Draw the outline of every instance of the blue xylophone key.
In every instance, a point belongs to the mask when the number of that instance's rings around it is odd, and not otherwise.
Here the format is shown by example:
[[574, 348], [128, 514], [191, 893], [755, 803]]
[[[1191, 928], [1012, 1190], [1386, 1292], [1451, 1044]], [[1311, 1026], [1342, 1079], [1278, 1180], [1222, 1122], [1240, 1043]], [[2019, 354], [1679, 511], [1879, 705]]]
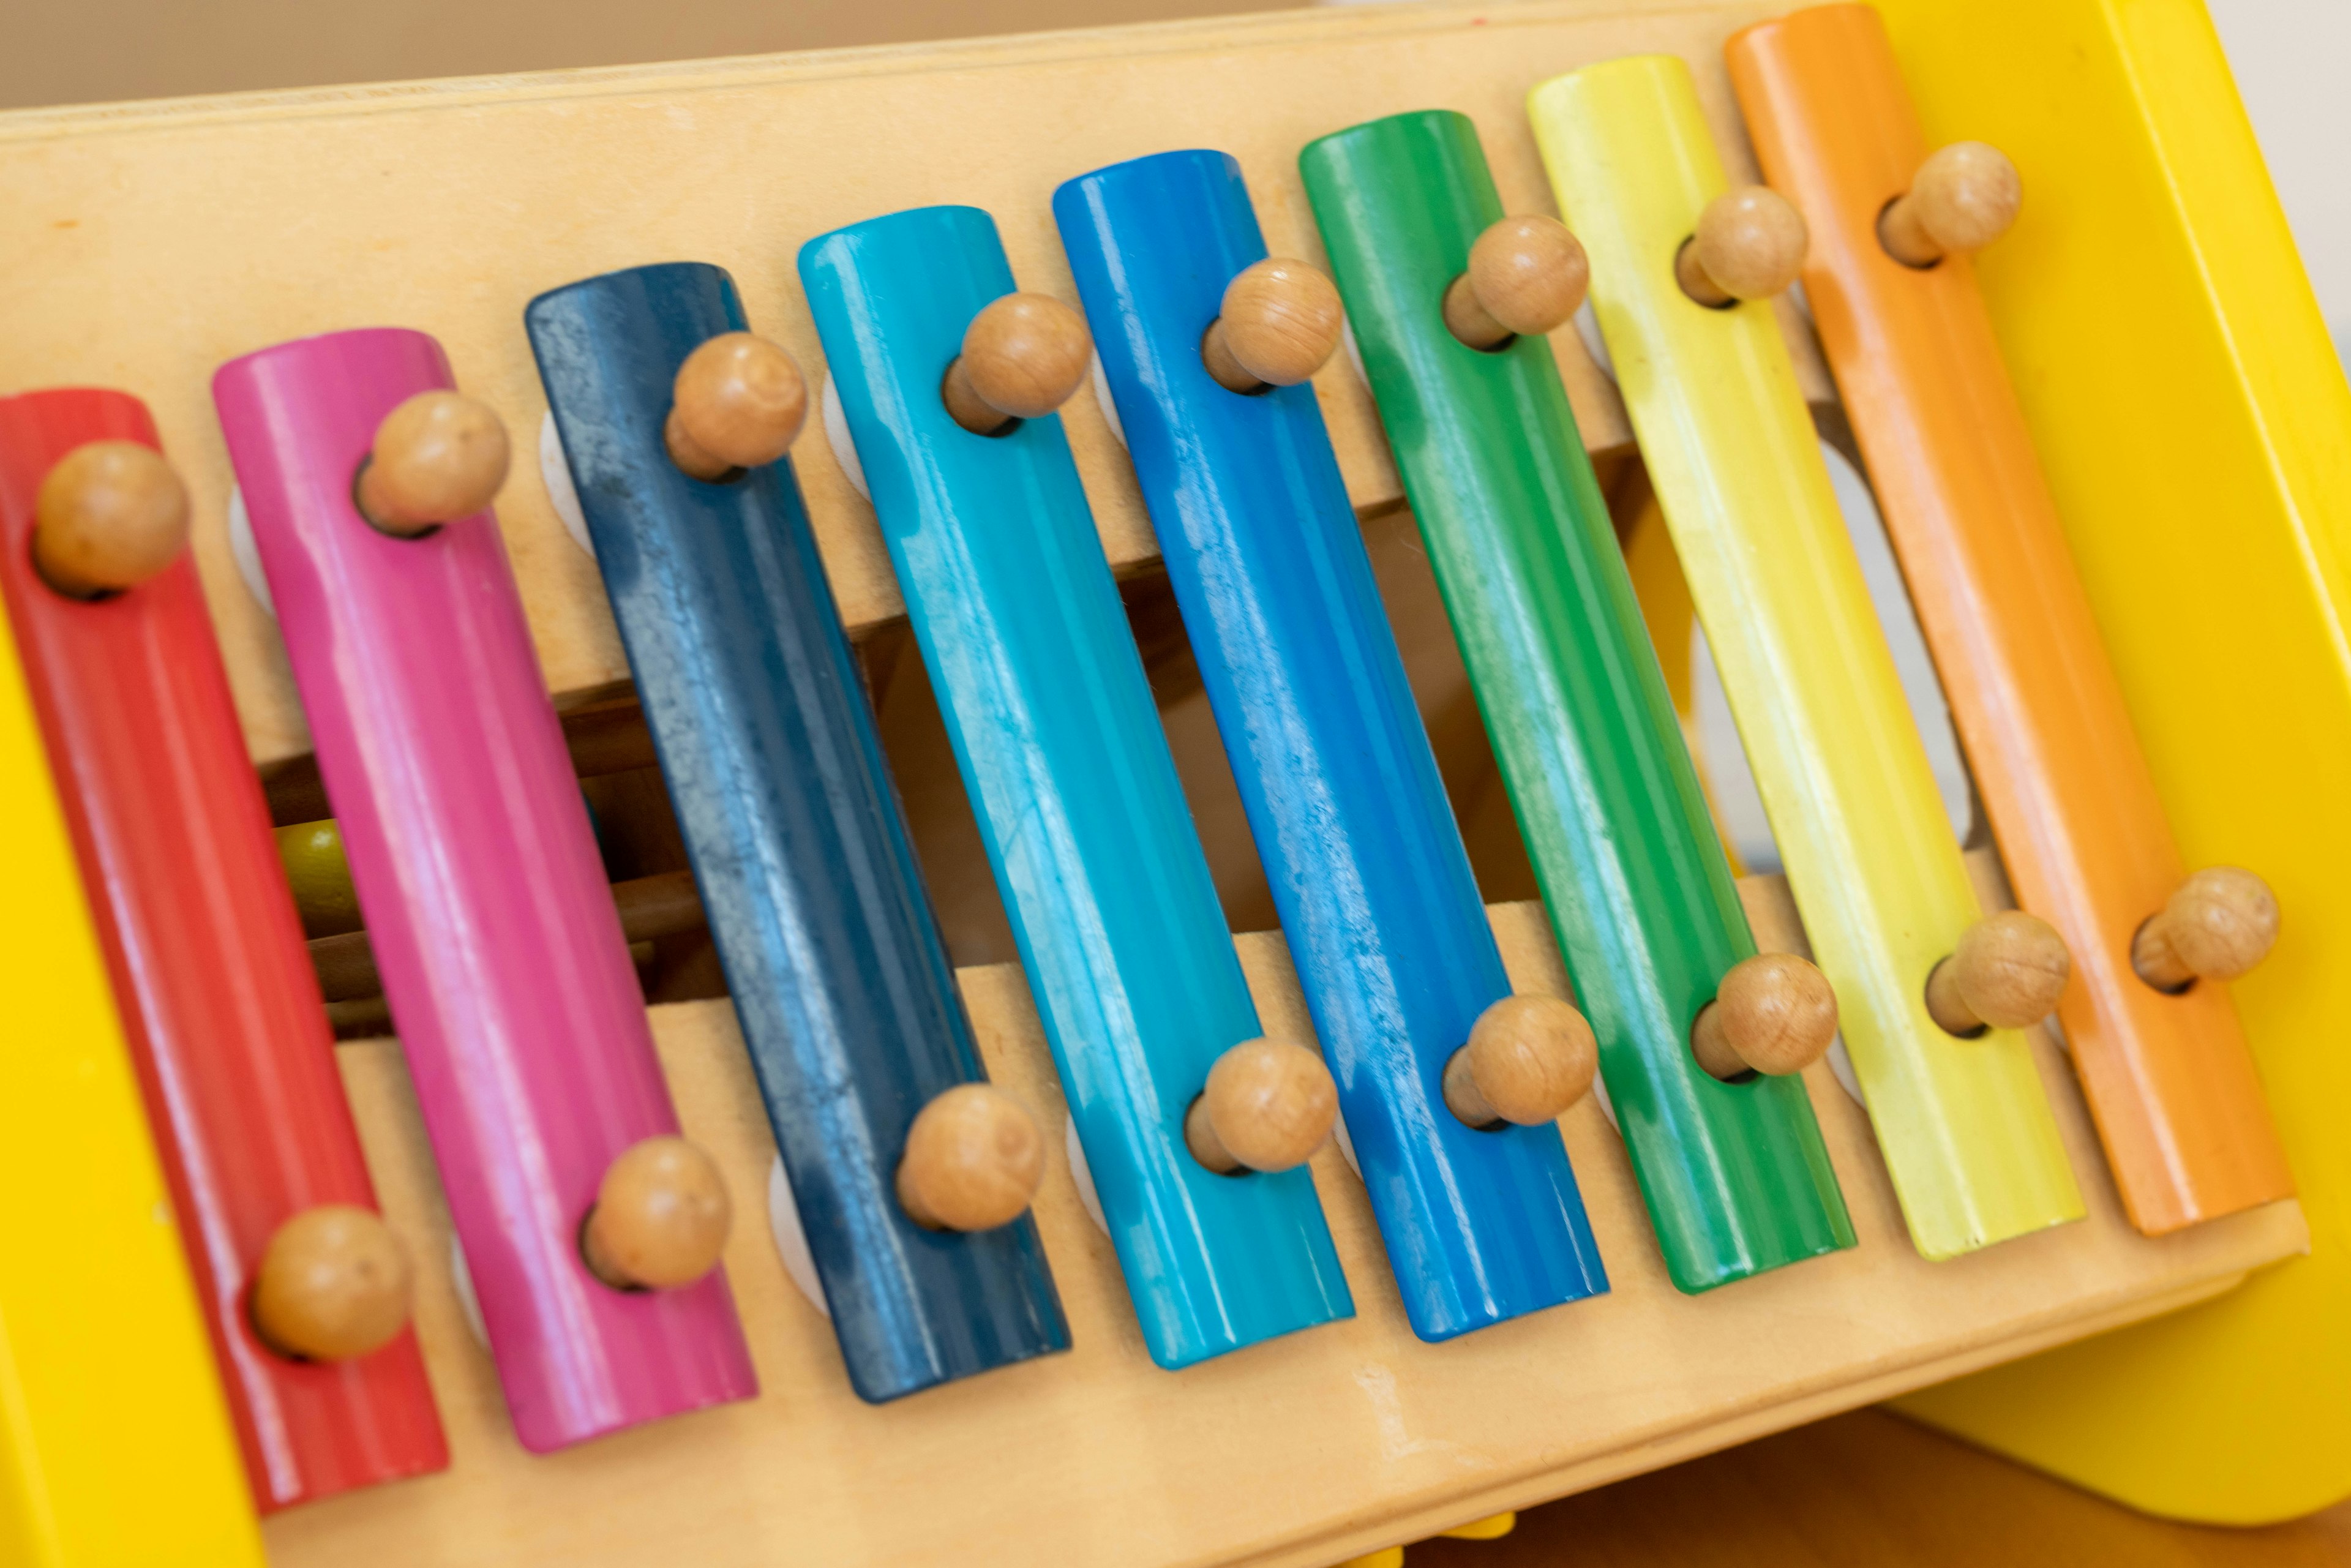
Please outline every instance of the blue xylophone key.
[[876, 1402], [1068, 1347], [1069, 1333], [1032, 1219], [971, 1233], [924, 1228], [902, 1208], [893, 1183], [914, 1116], [937, 1095], [984, 1074], [790, 465], [781, 460], [718, 484], [689, 477], [668, 455], [663, 434], [680, 363], [705, 340], [746, 327], [733, 282], [716, 267], [675, 263], [597, 277], [538, 297], [525, 316], [574, 486], [616, 617], [852, 1385]]

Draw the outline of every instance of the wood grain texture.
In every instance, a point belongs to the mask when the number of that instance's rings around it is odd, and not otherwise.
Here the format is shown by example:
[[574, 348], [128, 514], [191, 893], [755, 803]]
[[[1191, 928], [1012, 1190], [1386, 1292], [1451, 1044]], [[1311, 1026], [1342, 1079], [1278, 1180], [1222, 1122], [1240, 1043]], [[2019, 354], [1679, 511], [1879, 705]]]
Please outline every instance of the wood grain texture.
[[[1692, 1299], [1669, 1287], [1616, 1136], [1591, 1101], [1563, 1123], [1615, 1291], [1433, 1347], [1410, 1337], [1361, 1188], [1332, 1148], [1316, 1156], [1313, 1174], [1357, 1298], [1359, 1316], [1169, 1375], [1150, 1366], [1108, 1243], [1082, 1212], [1057, 1136], [1036, 1209], [1077, 1342], [1075, 1350], [875, 1408], [854, 1399], [822, 1322], [786, 1280], [765, 1229], [762, 1197], [773, 1150], [727, 1005], [716, 1001], [655, 1008], [653, 1021], [687, 1134], [718, 1158], [742, 1209], [726, 1257], [761, 1380], [761, 1396], [533, 1460], [509, 1435], [490, 1366], [464, 1323], [448, 1280], [447, 1224], [393, 1041], [343, 1047], [346, 1075], [389, 1214], [421, 1245], [417, 1319], [454, 1450], [449, 1473], [280, 1515], [267, 1529], [276, 1568], [538, 1568], [683, 1561], [734, 1568], [780, 1561], [1091, 1564], [1242, 1563], [1311, 1568], [1709, 1450], [2229, 1288], [2247, 1270], [2300, 1249], [2305, 1228], [2290, 1202], [2152, 1241], [2124, 1223], [2078, 1095], [2048, 1036], [2032, 1030], [2034, 1051], [2090, 1199], [2090, 1218], [1945, 1264], [1927, 1264], [1909, 1248], [1864, 1117], [1822, 1068], [1806, 1079], [1861, 1234], [1861, 1247]], [[1064, 1110], [1019, 971], [996, 966], [960, 974], [991, 1078], [1058, 1130]], [[1238, 939], [1268, 1030], [1305, 1039], [1310, 1026], [1280, 938], [1259, 934]], [[1491, 911], [1515, 984], [1561, 993], [1565, 980], [1539, 906], [1517, 904]], [[1741, 886], [1766, 947], [1798, 940], [1782, 883], [1766, 877]]]
[[[204, 385], [223, 360], [295, 336], [390, 320], [433, 332], [447, 347], [462, 389], [492, 403], [528, 453], [544, 408], [519, 318], [538, 291], [601, 270], [684, 256], [729, 267], [741, 284], [753, 329], [784, 344], [820, 387], [823, 361], [789, 265], [799, 244], [826, 229], [899, 207], [953, 201], [992, 210], [1022, 287], [1071, 296], [1048, 205], [1056, 181], [1113, 161], [1176, 146], [1219, 146], [1241, 160], [1272, 251], [1321, 260], [1293, 159], [1306, 140], [1358, 120], [1442, 101], [1474, 114], [1511, 211], [1552, 212], [1519, 102], [1534, 59], [1553, 70], [1634, 51], [1671, 50], [1692, 62], [1712, 126], [1741, 178], [1752, 175], [1719, 57], [1723, 39], [1774, 8], [1760, 0], [1625, 14], [1595, 0], [1540, 0], [1487, 15], [1441, 5], [1334, 10], [978, 42], [0, 115], [0, 209], [11, 213], [0, 355], [16, 384], [120, 383], [148, 399], [195, 501], [195, 549], [256, 760], [268, 768], [309, 747], [274, 629], [235, 576], [225, 526], [229, 476]], [[549, 684], [561, 706], [581, 706], [621, 687], [625, 663], [591, 563], [566, 537], [527, 457], [507, 482], [499, 513]], [[813, 434], [801, 437], [798, 465], [836, 597], [853, 635], [900, 615], [902, 607], [872, 515]], [[1113, 569], [1127, 574], [1156, 557], [1133, 478], [1092, 397], [1077, 397], [1063, 413]], [[1391, 507], [1401, 495], [1364, 387], [1342, 355], [1315, 382], [1358, 510]], [[1630, 441], [1621, 405], [1570, 328], [1552, 338], [1586, 443], [1614, 452]], [[1788, 305], [1782, 314], [1813, 397], [1829, 396], [1809, 335]]]

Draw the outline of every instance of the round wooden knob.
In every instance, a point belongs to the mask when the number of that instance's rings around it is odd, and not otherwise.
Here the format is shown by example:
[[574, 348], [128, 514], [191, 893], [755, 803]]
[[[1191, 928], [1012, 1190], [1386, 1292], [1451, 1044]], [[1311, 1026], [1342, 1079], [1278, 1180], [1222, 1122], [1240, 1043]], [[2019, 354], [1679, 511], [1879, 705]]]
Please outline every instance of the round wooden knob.
[[491, 505], [507, 473], [511, 450], [504, 423], [486, 404], [450, 391], [433, 391], [416, 394], [398, 405], [382, 420], [357, 486], [358, 507], [370, 522], [385, 532], [410, 538], [482, 511]]
[[2061, 936], [2044, 921], [2021, 911], [2009, 911], [1980, 920], [1963, 935], [1953, 956], [1940, 963], [1929, 977], [1926, 1002], [1934, 1021], [1950, 1034], [1967, 1036], [1983, 1028], [2017, 1029], [2037, 1022], [2053, 1011], [2071, 975], [2071, 956]]
[[315, 1361], [346, 1360], [369, 1354], [395, 1338], [410, 1320], [413, 1283], [411, 1264], [396, 1235], [376, 1212], [355, 1206], [324, 1205], [303, 1210], [284, 1222], [271, 1238], [256, 1273], [250, 1305], [251, 1321], [262, 1340], [280, 1354]]
[[1268, 257], [1236, 274], [1223, 295], [1218, 319], [1212, 323], [1201, 344], [1204, 363], [1211, 376], [1228, 390], [1248, 394], [1267, 386], [1289, 386], [1307, 381], [1327, 361], [1340, 343], [1344, 313], [1334, 285], [1319, 268], [1301, 260]]
[[82, 599], [131, 589], [167, 569], [185, 547], [189, 531], [189, 500], [181, 479], [158, 452], [137, 442], [111, 440], [89, 443], [68, 453], [47, 475], [37, 493], [32, 557], [42, 577], [59, 592]]
[[1785, 290], [1798, 279], [1808, 246], [1808, 231], [1802, 216], [1787, 200], [1764, 186], [1747, 186], [1717, 195], [1702, 212], [1693, 237], [1677, 258], [1677, 277], [1687, 295], [1702, 305], [1719, 308], [1733, 301], [1766, 298]]
[[1970, 252], [1989, 245], [2007, 232], [2020, 214], [2022, 198], [2022, 179], [2012, 162], [1997, 149], [1982, 142], [1960, 141], [1941, 148], [1921, 163], [1909, 191], [1888, 205], [1880, 217], [1879, 235], [1888, 253], [1907, 266], [1927, 267], [1948, 254]]
[[987, 1083], [967, 1083], [945, 1091], [925, 1105], [913, 1122], [895, 1182], [901, 1204], [916, 1223], [935, 1230], [982, 1231], [1007, 1224], [1029, 1208], [1042, 1181], [1046, 1161], [1046, 1143], [1033, 1118], [1008, 1095]]
[[1545, 215], [1508, 216], [1489, 226], [1472, 246], [1466, 271], [1448, 287], [1443, 300], [1445, 322], [1457, 339], [1473, 349], [1490, 350], [1516, 336], [1548, 335], [1573, 318], [1583, 300], [1589, 279], [1589, 263], [1583, 246], [1562, 222]]
[[736, 471], [768, 465], [783, 457], [803, 424], [808, 401], [805, 382], [790, 355], [781, 347], [744, 330], [708, 339], [686, 357], [674, 382], [673, 404], [664, 427], [667, 450], [681, 470], [700, 480], [714, 481]]
[[1692, 1048], [1701, 1066], [1715, 1078], [1729, 1080], [1750, 1071], [1776, 1076], [1800, 1072], [1826, 1054], [1838, 1028], [1838, 1007], [1834, 989], [1818, 967], [1795, 954], [1758, 954], [1732, 966], [1720, 982], [1715, 1000], [1701, 1010], [1692, 1030]]
[[632, 1145], [608, 1166], [595, 1206], [582, 1229], [582, 1257], [593, 1274], [620, 1289], [664, 1289], [688, 1285], [705, 1276], [719, 1261], [731, 1220], [731, 1201], [720, 1171], [709, 1155], [680, 1136], [653, 1136]]
[[1305, 1163], [1328, 1137], [1337, 1113], [1336, 1088], [1318, 1053], [1299, 1044], [1259, 1038], [1236, 1045], [1222, 1054], [1208, 1074], [1205, 1091], [1186, 1113], [1185, 1131], [1187, 1145], [1204, 1166], [1227, 1175], [1244, 1167], [1259, 1171], [1281, 1171]]
[[2199, 977], [2223, 981], [2237, 979], [2259, 965], [2274, 946], [2282, 918], [2273, 893], [2261, 877], [2241, 868], [2220, 866], [2203, 869], [2189, 876], [2167, 903], [2165, 908], [2143, 925], [2133, 941], [2133, 965], [2142, 978], [2160, 990], [2178, 991]]
[[941, 392], [950, 413], [962, 426], [977, 434], [992, 434], [1011, 420], [1041, 417], [1060, 407], [1085, 381], [1093, 350], [1084, 321], [1076, 310], [1050, 296], [1015, 292], [983, 308], [967, 329], [958, 358], [950, 367]]
[[359, 930], [364, 925], [337, 820], [329, 819], [279, 827], [274, 831], [280, 858], [307, 937], [317, 938]]
[[1575, 1008], [1560, 998], [1539, 995], [1513, 995], [1493, 1003], [1479, 1017], [1465, 1045], [1447, 1062], [1442, 1092], [1449, 1110], [1467, 1125], [1482, 1128], [1502, 1123], [1531, 1126], [1556, 1120], [1589, 1091], [1597, 1067], [1596, 1041], [1588, 1022]]

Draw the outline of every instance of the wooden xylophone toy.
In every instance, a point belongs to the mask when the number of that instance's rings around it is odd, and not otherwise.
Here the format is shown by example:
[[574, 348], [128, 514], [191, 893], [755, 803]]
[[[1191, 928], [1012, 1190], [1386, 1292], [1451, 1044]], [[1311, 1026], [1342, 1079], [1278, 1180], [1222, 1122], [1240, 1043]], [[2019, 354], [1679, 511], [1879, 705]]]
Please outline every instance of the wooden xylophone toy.
[[[2098, 5], [1523, 3], [1288, 16], [964, 45], [0, 116], [1, 364], [0, 707], [9, 862], [0, 1138], [0, 1561], [55, 1567], [924, 1561], [1329, 1565], [1880, 1397], [2159, 1511], [2276, 1518], [2349, 1492], [2331, 1118], [2351, 1095], [2323, 1062], [2337, 877], [2289, 837], [2351, 773], [2328, 616], [2351, 408], [2281, 229], [2189, 267], [2235, 198], [2274, 216], [2251, 144], [2190, 135], [2239, 112], [2190, 0], [2126, 25]], [[2141, 235], [2154, 256], [2134, 296], [2198, 346], [2195, 433], [2113, 409], [2172, 389], [2067, 378], [2145, 326], [2089, 304]], [[1717, 822], [1719, 765], [1692, 715], [1695, 616], [1785, 873], [1743, 874]], [[1967, 761], [1978, 831], [1953, 833], [1884, 629], [1914, 611]], [[2022, 86], [2168, 54], [2178, 89], [2105, 98], [2061, 136]], [[1908, 593], [1874, 601], [1829, 465], [1864, 470]]]

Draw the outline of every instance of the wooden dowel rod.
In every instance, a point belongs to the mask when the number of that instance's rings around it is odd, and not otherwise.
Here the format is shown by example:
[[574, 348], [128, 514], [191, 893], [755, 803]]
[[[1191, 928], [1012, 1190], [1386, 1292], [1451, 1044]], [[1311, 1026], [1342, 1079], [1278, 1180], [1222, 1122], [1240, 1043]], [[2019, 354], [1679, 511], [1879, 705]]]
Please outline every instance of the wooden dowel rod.
[[[564, 717], [564, 730], [575, 773], [580, 778], [601, 777], [655, 766], [657, 758], [641, 707], [598, 708]], [[334, 815], [313, 758], [306, 756], [281, 767], [264, 781], [274, 825], [282, 827], [324, 820]]]
[[[704, 928], [706, 923], [691, 873], [678, 870], [612, 884], [611, 890], [627, 940], [633, 944]], [[365, 931], [314, 939], [308, 945], [325, 999], [330, 1006], [380, 996], [382, 988]]]

